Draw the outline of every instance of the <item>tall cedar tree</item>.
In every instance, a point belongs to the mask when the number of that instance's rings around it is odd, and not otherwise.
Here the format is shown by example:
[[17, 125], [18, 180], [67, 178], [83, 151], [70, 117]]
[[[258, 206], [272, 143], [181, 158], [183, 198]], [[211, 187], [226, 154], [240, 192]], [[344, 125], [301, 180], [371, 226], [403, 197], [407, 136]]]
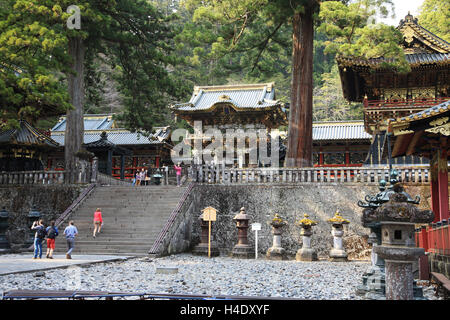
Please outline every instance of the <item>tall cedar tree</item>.
[[[223, 26], [222, 32], [212, 46], [211, 53], [217, 56], [224, 55], [224, 52], [236, 52], [242, 48], [239, 43], [250, 40], [245, 34], [260, 29], [261, 20], [273, 31], [266, 33], [261, 32], [263, 39], [259, 41], [250, 38], [254, 47], [261, 53], [256, 56], [256, 65], [263, 53], [271, 44], [276, 34], [287, 24], [291, 25], [292, 48], [290, 108], [288, 138], [288, 147], [285, 165], [289, 167], [307, 167], [312, 165], [312, 114], [313, 92], [313, 64], [314, 36], [315, 26], [319, 24], [323, 18], [318, 18], [323, 6], [329, 2], [346, 8], [343, 12], [329, 7], [326, 17], [330, 24], [334, 23], [333, 18], [338, 19], [339, 27], [351, 33], [352, 50], [356, 47], [356, 42], [363, 36], [368, 45], [364, 46], [369, 52], [355, 52], [355, 56], [372, 57], [374, 54], [373, 45], [378, 49], [383, 46], [383, 40], [387, 38], [390, 47], [398, 48], [398, 39], [394, 34], [393, 28], [383, 28], [383, 33], [386, 37], [380, 38], [373, 29], [367, 29], [362, 33], [358, 33], [360, 28], [365, 28], [369, 23], [369, 18], [378, 13], [385, 17], [388, 12], [385, 4], [392, 5], [392, 0], [361, 0], [353, 1], [283, 0], [260, 0], [256, 1], [248, 0], [187, 0], [185, 5], [189, 8], [196, 8], [193, 20], [205, 19]], [[347, 50], [348, 45], [342, 41], [337, 44], [336, 52], [344, 54], [353, 53]], [[348, 8], [357, 16], [347, 21], [346, 12]], [[324, 28], [324, 33], [333, 37], [338, 36], [332, 32], [327, 33], [332, 28]], [[370, 38], [374, 37], [377, 43], [371, 43]], [[377, 53], [384, 52], [386, 50], [377, 50]]]
[[[151, 130], [152, 126], [152, 108], [162, 108], [162, 101], [166, 101], [168, 96], [177, 96], [177, 87], [168, 74], [167, 69], [175, 60], [172, 55], [171, 41], [173, 34], [167, 23], [171, 17], [164, 16], [145, 0], [89, 0], [79, 1], [75, 4], [80, 9], [81, 29], [67, 29], [67, 21], [73, 12], [67, 13], [67, 8], [74, 3], [68, 0], [17, 0], [11, 1], [13, 9], [10, 14], [0, 37], [9, 45], [13, 42], [28, 51], [30, 44], [37, 46], [36, 52], [54, 62], [55, 70], [63, 72], [66, 76], [69, 100], [72, 107], [67, 112], [67, 124], [65, 136], [65, 169], [72, 174], [65, 175], [69, 184], [77, 179], [74, 175], [78, 160], [77, 156], [83, 142], [83, 120], [85, 91], [84, 78], [86, 56], [101, 53], [111, 57], [108, 61], [121, 70], [121, 90], [125, 96], [126, 110], [122, 117], [132, 129], [140, 128]], [[53, 51], [44, 51], [48, 46], [52, 46]]]

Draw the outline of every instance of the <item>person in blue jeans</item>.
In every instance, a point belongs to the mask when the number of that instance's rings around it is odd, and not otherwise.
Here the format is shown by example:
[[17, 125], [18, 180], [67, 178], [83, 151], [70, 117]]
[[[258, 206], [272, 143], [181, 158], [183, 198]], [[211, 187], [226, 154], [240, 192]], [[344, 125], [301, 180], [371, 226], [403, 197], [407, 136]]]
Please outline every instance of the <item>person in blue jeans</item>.
[[64, 233], [64, 234], [66, 237], [66, 238], [68, 249], [66, 256], [67, 259], [71, 259], [71, 252], [73, 251], [75, 242], [75, 238], [78, 234], [78, 230], [77, 229], [74, 225], [74, 223], [72, 220], [69, 222], [69, 226], [65, 228]]
[[36, 230], [34, 241], [34, 254], [33, 259], [42, 258], [42, 242], [44, 241], [46, 233], [46, 230], [42, 219], [38, 221], [34, 221], [31, 230]]

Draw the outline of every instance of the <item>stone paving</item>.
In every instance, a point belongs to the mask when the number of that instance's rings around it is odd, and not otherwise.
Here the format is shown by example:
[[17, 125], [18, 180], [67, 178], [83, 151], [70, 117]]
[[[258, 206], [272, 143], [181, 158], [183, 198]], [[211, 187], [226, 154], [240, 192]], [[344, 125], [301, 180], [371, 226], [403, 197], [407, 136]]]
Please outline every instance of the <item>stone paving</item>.
[[72, 259], [66, 259], [64, 255], [54, 255], [54, 259], [46, 259], [45, 256], [41, 259], [32, 259], [33, 253], [28, 254], [10, 254], [0, 255], [0, 276], [4, 275], [47, 270], [77, 265], [83, 265], [102, 262], [110, 262], [129, 258], [126, 256], [98, 255], [72, 255]]
[[[238, 296], [291, 298], [321, 300], [361, 300], [355, 293], [356, 288], [361, 282], [361, 277], [369, 265], [369, 261], [330, 262], [325, 260], [314, 262], [301, 262], [293, 260], [283, 261], [272, 261], [264, 259], [238, 259], [222, 256], [211, 258], [195, 256], [188, 254], [180, 254], [160, 258], [135, 258], [124, 260], [121, 256], [119, 261], [111, 261], [112, 257], [103, 257], [104, 262], [98, 262], [101, 258], [97, 256], [90, 257], [86, 256], [77, 257], [72, 261], [59, 261], [52, 262], [33, 260], [29, 257], [12, 257], [0, 256], [0, 265], [8, 264], [4, 260], [16, 261], [17, 266], [22, 262], [29, 266], [27, 271], [35, 270], [37, 271], [18, 274], [0, 275], [0, 292], [17, 289], [44, 290], [76, 290], [145, 293], [192, 294]], [[39, 266], [49, 266], [53, 263], [66, 264], [70, 268], [38, 271]], [[427, 299], [434, 299], [431, 287], [425, 287], [424, 292]], [[86, 264], [88, 259], [97, 264]], [[12, 264], [9, 270], [15, 269]]]

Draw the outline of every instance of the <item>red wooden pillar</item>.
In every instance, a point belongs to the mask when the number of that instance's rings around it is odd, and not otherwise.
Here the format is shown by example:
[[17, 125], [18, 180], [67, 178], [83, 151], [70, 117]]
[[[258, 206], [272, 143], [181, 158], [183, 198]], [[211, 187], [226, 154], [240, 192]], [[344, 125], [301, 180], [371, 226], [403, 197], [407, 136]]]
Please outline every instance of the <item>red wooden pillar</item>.
[[322, 150], [322, 148], [319, 153], [319, 165], [323, 165], [324, 163], [324, 156]]
[[160, 157], [156, 157], [155, 160], [156, 168], [159, 168], [160, 166]]
[[431, 193], [431, 204], [432, 210], [434, 214], [434, 218], [433, 223], [435, 223], [439, 220], [440, 216], [439, 209], [439, 195], [438, 174], [438, 159], [437, 154], [431, 159], [430, 164], [430, 171], [431, 177], [430, 181]]
[[346, 151], [345, 154], [345, 165], [348, 166], [350, 165], [350, 156], [349, 151]]
[[440, 158], [438, 164], [438, 177], [439, 199], [439, 221], [448, 220], [449, 216], [448, 209], [449, 209], [448, 194], [448, 178], [447, 155], [447, 151], [444, 147], [440, 151]]
[[427, 231], [425, 226], [424, 225], [421, 229], [420, 233], [421, 241], [422, 239], [421, 247], [425, 249], [425, 251], [427, 251], [429, 250], [428, 241], [428, 236]]

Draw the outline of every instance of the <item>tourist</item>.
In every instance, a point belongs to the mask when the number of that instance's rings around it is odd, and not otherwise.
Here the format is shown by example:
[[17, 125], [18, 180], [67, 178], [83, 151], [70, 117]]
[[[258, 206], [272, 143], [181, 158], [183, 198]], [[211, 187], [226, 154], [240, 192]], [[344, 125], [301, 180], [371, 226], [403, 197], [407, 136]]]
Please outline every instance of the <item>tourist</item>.
[[64, 233], [65, 234], [68, 248], [68, 250], [66, 254], [66, 258], [69, 259], [71, 259], [71, 252], [73, 251], [75, 242], [75, 238], [78, 234], [78, 230], [77, 229], [74, 225], [74, 223], [72, 220], [69, 222], [69, 226], [65, 228]]
[[55, 248], [55, 240], [59, 233], [57, 228], [55, 225], [55, 221], [52, 220], [46, 230], [47, 236], [47, 251], [46, 258], [51, 259], [53, 259], [53, 252]]
[[95, 238], [97, 232], [100, 233], [103, 222], [102, 217], [101, 209], [99, 208], [98, 207], [94, 213], [94, 225], [93, 238]]
[[182, 167], [181, 169], [181, 164], [179, 161], [178, 165], [174, 165], [174, 168], [176, 172], [177, 183], [177, 187], [180, 187], [181, 185], [181, 175]]
[[144, 170], [144, 168], [142, 168], [140, 174], [141, 185], [145, 185], [145, 178], [146, 174]]
[[140, 171], [138, 170], [137, 169], [135, 177], [136, 181], [136, 186], [139, 186], [140, 184]]
[[46, 233], [42, 218], [38, 221], [34, 221], [32, 225], [31, 230], [36, 230], [34, 242], [34, 254], [33, 259], [37, 259], [37, 258], [41, 259], [42, 255], [42, 243], [45, 238], [46, 234]]

